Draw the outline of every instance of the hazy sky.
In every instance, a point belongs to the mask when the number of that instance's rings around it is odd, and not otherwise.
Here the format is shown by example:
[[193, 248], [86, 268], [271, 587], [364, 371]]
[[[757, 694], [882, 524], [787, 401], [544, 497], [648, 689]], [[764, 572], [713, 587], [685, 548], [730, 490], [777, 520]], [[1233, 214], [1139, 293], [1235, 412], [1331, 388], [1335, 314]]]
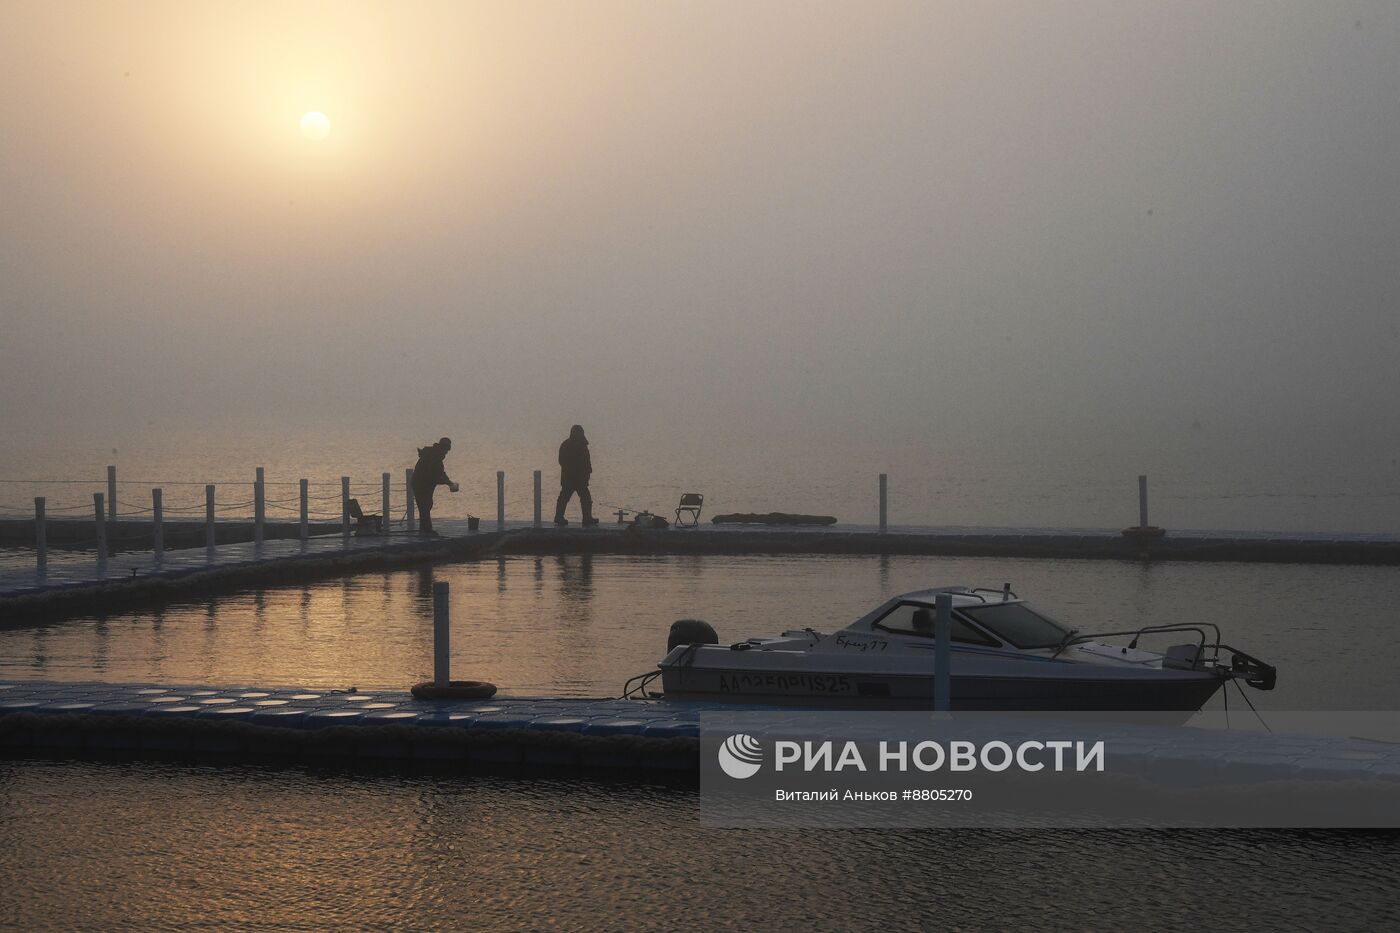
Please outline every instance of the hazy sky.
[[[7, 3], [0, 18], [0, 429], [78, 431], [90, 424], [395, 422], [431, 438], [444, 420], [552, 437], [574, 420], [607, 427], [682, 423], [699, 432], [735, 423], [812, 439], [986, 424], [1076, 430], [1129, 423], [1353, 427], [1395, 438], [1400, 376], [1400, 7], [1392, 2], [1047, 2], [211, 3]], [[327, 113], [333, 130], [322, 142], [303, 138], [297, 123], [311, 109]]]

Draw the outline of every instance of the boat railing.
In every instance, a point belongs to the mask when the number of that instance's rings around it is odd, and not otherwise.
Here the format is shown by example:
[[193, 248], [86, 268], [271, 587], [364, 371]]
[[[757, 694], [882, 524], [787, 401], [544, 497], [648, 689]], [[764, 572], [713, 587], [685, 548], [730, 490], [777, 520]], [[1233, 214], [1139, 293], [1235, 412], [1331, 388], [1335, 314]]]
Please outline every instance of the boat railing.
[[[1135, 648], [1143, 635], [1173, 632], [1189, 632], [1198, 635], [1196, 656], [1194, 663], [1199, 663], [1209, 651], [1210, 660], [1218, 661], [1220, 649], [1220, 629], [1216, 624], [1208, 622], [1149, 626], [1129, 630], [1091, 633], [1067, 636], [1050, 657], [1054, 659], [1065, 650], [1073, 645], [1104, 638], [1133, 636], [1127, 648]], [[1208, 641], [1207, 628], [1214, 633], [1214, 641]]]

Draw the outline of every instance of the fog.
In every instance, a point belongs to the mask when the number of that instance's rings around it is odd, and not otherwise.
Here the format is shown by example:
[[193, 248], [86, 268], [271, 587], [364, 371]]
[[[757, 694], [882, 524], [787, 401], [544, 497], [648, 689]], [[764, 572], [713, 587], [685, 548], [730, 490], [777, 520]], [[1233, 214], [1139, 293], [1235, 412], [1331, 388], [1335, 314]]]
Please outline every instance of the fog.
[[[0, 430], [12, 437], [228, 424], [278, 429], [371, 423], [431, 439], [448, 422], [499, 436], [555, 437], [574, 420], [617, 433], [624, 424], [718, 439], [735, 430], [810, 446], [991, 427], [1041, 435], [1202, 430], [1301, 439], [1329, 429], [1365, 457], [1388, 458], [1400, 432], [1400, 262], [1400, 10], [1392, 3], [1114, 3], [950, 3], [6, 4], [0, 50]], [[333, 131], [320, 143], [300, 136], [297, 120], [309, 109], [327, 113]]]

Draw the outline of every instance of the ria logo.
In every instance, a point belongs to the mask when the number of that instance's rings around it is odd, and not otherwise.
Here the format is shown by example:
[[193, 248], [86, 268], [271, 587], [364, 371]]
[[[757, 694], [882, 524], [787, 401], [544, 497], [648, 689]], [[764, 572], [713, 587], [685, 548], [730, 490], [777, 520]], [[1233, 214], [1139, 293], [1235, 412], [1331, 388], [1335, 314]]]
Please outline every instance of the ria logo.
[[760, 742], [748, 734], [739, 733], [732, 735], [724, 741], [718, 751], [718, 761], [725, 774], [734, 779], [746, 779], [757, 773], [761, 767], [763, 756]]

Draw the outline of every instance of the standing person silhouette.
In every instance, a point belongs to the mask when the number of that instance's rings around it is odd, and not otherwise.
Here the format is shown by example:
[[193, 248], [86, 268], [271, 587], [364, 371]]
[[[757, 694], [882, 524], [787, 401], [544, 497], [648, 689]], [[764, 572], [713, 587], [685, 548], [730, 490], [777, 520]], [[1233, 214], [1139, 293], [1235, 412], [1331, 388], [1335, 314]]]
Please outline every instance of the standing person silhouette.
[[443, 437], [436, 443], [418, 450], [419, 457], [413, 472], [412, 483], [414, 496], [420, 516], [420, 534], [435, 535], [432, 525], [431, 516], [435, 487], [446, 484], [453, 492], [457, 492], [457, 485], [449, 479], [445, 471], [445, 457], [452, 447], [451, 439]]
[[598, 525], [598, 520], [592, 516], [592, 498], [588, 487], [592, 470], [588, 441], [581, 426], [574, 424], [570, 436], [560, 444], [558, 457], [561, 473], [561, 490], [557, 501], [554, 523], [560, 526], [568, 525], [564, 512], [573, 494], [578, 494], [583, 516], [582, 522], [583, 526]]

